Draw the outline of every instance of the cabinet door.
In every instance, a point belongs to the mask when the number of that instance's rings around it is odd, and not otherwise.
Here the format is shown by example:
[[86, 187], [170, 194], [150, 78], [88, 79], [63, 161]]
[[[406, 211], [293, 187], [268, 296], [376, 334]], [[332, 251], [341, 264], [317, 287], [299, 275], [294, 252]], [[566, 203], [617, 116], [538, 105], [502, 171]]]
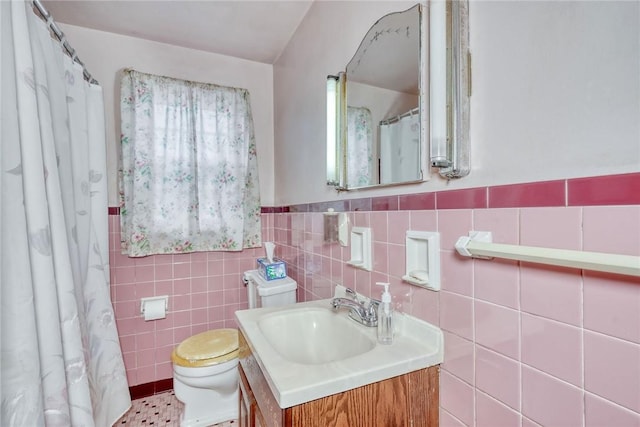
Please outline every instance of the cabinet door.
[[240, 378], [239, 385], [239, 427], [255, 427], [255, 418], [254, 411], [256, 410], [257, 406], [255, 399], [241, 367], [239, 367], [239, 374]]
[[253, 427], [250, 421], [250, 407], [251, 403], [247, 401], [247, 395], [244, 389], [242, 382], [240, 382], [239, 387], [239, 415], [238, 417], [239, 427]]
[[253, 415], [254, 425], [256, 427], [268, 427], [268, 426], [263, 417], [258, 406], [256, 405], [254, 409]]

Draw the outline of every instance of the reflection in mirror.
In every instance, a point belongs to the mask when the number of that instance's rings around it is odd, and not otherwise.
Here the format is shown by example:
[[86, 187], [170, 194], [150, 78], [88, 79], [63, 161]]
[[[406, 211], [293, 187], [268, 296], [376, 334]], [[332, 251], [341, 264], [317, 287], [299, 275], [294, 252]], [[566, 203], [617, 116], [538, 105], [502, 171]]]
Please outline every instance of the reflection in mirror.
[[439, 169], [439, 174], [448, 179], [465, 177], [470, 171], [469, 116], [471, 85], [468, 22], [468, 2], [464, 0], [429, 0], [429, 21], [421, 5], [384, 16], [371, 27], [345, 71], [335, 77], [337, 87], [328, 97], [328, 108], [333, 108], [327, 123], [336, 126], [328, 130], [327, 146], [329, 174], [328, 183], [341, 190], [420, 182], [429, 179], [429, 166]]
[[350, 189], [382, 184], [418, 181], [422, 179], [420, 108], [420, 60], [421, 6], [417, 5], [408, 10], [386, 15], [373, 25], [362, 41], [353, 58], [346, 67], [346, 121], [345, 150], [346, 187]]

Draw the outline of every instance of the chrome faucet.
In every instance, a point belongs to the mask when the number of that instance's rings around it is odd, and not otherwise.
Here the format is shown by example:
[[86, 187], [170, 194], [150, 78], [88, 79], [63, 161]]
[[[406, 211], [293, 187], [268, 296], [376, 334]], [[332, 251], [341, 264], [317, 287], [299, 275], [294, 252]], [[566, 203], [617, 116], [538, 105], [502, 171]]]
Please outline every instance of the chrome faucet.
[[335, 311], [336, 310], [342, 307], [350, 308], [349, 317], [358, 322], [366, 326], [373, 327], [377, 326], [377, 312], [380, 301], [371, 298], [368, 303], [364, 301], [359, 301], [355, 292], [352, 289], [348, 288], [344, 292], [352, 298], [335, 297], [331, 301], [331, 305]]

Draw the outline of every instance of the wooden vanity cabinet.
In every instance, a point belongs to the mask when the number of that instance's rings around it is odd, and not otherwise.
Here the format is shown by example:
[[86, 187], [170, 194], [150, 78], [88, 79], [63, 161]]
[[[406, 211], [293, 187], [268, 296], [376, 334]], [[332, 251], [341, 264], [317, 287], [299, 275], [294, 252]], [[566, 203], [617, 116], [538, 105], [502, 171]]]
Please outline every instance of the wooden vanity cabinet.
[[239, 366], [240, 378], [240, 427], [325, 427], [329, 426], [342, 427], [391, 427], [396, 426], [437, 427], [439, 423], [439, 366], [434, 366], [308, 402], [281, 410], [271, 391], [261, 370], [252, 354], [244, 336], [240, 333], [240, 362]]
[[240, 378], [239, 385], [239, 427], [258, 427], [267, 426], [260, 412], [256, 401], [243, 370], [239, 367]]

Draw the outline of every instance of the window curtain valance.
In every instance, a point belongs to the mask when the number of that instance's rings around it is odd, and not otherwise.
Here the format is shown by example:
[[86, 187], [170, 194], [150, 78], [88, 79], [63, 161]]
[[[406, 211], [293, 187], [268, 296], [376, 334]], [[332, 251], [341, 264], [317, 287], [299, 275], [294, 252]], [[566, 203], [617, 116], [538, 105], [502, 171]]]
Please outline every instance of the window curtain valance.
[[248, 90], [187, 81], [125, 69], [121, 83], [121, 240], [123, 253], [134, 256], [202, 251], [236, 251], [261, 245], [260, 201], [255, 139]]

